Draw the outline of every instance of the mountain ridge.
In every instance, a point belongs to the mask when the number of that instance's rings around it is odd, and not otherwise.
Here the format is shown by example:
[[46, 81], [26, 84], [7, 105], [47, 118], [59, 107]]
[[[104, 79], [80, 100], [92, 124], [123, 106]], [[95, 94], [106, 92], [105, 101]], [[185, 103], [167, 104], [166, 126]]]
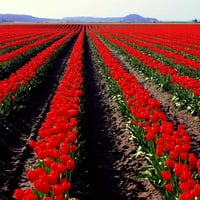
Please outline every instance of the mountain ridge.
[[144, 17], [140, 15], [136, 14], [130, 14], [123, 17], [93, 17], [88, 16], [72, 17], [66, 17], [58, 19], [46, 18], [36, 17], [31, 15], [17, 14], [0, 14], [0, 23], [13, 22], [27, 22], [38, 23], [57, 22], [66, 22], [70, 23], [81, 22], [79, 23], [87, 22], [85, 23], [105, 22], [110, 23], [108, 22], [129, 23], [133, 23], [158, 22], [159, 20], [155, 18], [148, 17]]

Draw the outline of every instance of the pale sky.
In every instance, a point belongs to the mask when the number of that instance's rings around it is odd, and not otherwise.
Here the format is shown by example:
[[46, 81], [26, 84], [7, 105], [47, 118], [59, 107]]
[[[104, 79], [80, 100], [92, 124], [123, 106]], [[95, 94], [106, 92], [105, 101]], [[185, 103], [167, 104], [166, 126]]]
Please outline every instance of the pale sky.
[[125, 16], [129, 14], [139, 14], [145, 17], [153, 17], [157, 18], [161, 20], [191, 20], [195, 18], [200, 19], [200, 0], [0, 0], [0, 14], [10, 13], [17, 14], [25, 14], [32, 15], [37, 17], [58, 18], [74, 16], [84, 16], [107, 17], [121, 17]]

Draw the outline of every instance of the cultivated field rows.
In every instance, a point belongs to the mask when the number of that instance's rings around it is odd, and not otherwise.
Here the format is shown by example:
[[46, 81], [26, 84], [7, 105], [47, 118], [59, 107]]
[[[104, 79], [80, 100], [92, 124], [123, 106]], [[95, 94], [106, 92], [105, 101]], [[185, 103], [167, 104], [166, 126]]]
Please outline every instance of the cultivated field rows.
[[113, 199], [162, 199], [171, 200], [200, 199], [200, 78], [200, 35], [199, 26], [194, 24], [31, 24], [19, 25], [1, 25], [0, 48], [0, 164], [0, 199], [39, 199], [46, 200], [77, 199], [81, 200], [90, 199], [100, 200]]

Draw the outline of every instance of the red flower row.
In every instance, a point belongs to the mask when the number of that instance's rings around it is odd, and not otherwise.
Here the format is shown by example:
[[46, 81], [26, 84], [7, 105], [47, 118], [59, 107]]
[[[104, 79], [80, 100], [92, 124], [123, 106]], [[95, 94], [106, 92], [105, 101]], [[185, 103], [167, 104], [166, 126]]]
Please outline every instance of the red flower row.
[[[50, 46], [41, 52], [39, 53], [33, 58], [18, 70], [16, 72], [12, 73], [8, 79], [3, 79], [5, 80], [0, 81], [0, 103], [2, 103], [4, 98], [8, 97], [10, 93], [15, 94], [18, 88], [22, 85], [27, 83], [31, 77], [33, 77], [37, 71], [39, 67], [41, 67], [56, 50], [59, 46], [60, 46], [74, 34], [74, 32], [70, 31], [66, 36], [55, 42]], [[55, 35], [51, 37], [52, 39], [56, 36]]]
[[31, 32], [30, 29], [24, 29], [24, 28], [19, 31], [19, 30], [13, 27], [10, 29], [9, 30], [9, 26], [2, 25], [0, 28], [1, 33], [0, 40], [0, 46], [2, 47], [4, 45], [8, 45], [14, 41], [16, 41], [24, 39], [28, 37], [29, 36], [44, 34], [44, 30], [42, 33], [42, 31], [38, 29], [34, 30], [32, 28]]
[[134, 57], [136, 58], [145, 64], [148, 68], [152, 68], [157, 70], [163, 75], [167, 74], [171, 74], [172, 75], [177, 73], [177, 71], [171, 67], [167, 66], [159, 61], [154, 59], [151, 57], [147, 55], [132, 47], [131, 47], [123, 42], [116, 39], [112, 37], [107, 34], [105, 34], [101, 33], [101, 35], [116, 45], [123, 48], [125, 50]]
[[51, 35], [56, 33], [57, 32], [65, 31], [68, 30], [77, 31], [80, 27], [80, 25], [76, 24], [43, 24], [45, 25], [39, 24], [25, 24], [27, 25], [19, 24], [15, 24], [17, 25], [12, 24], [12, 26], [10, 25], [1, 25], [0, 28], [1, 35], [0, 36], [0, 47], [3, 45], [9, 45], [14, 41], [16, 41], [27, 38], [27, 36], [40, 35]]
[[[166, 191], [171, 191], [177, 189], [178, 194], [181, 189], [180, 200], [189, 195], [190, 199], [196, 197], [200, 197], [200, 185], [193, 176], [193, 172], [200, 173], [200, 160], [193, 153], [189, 153], [190, 149], [190, 137], [184, 128], [181, 124], [175, 129], [173, 122], [169, 122], [165, 114], [160, 108], [160, 104], [157, 100], [152, 98], [148, 92], [140, 85], [138, 83], [134, 76], [126, 72], [120, 64], [118, 60], [114, 58], [112, 54], [109, 50], [96, 36], [92, 31], [90, 35], [97, 48], [100, 55], [111, 76], [118, 84], [123, 93], [124, 98], [134, 119], [132, 123], [133, 126], [141, 127], [141, 129], [145, 131], [145, 138], [148, 143], [153, 142], [155, 146], [155, 153], [158, 157], [162, 157], [165, 162], [165, 170], [161, 171], [161, 176], [167, 183], [165, 187]], [[170, 182], [173, 177], [177, 177], [178, 181], [177, 186]]]
[[22, 46], [23, 45], [27, 43], [31, 43], [37, 41], [35, 40], [40, 40], [44, 38], [45, 37], [49, 36], [50, 34], [45, 33], [41, 34], [43, 33], [38, 34], [40, 33], [33, 34], [34, 33], [30, 34], [26, 34], [28, 35], [22, 37], [21, 39], [17, 39], [13, 38], [13, 40], [0, 46], [0, 50], [6, 49], [6, 48], [10, 47], [14, 47], [20, 45]]
[[75, 167], [75, 163], [74, 156], [77, 149], [76, 143], [78, 131], [77, 127], [78, 123], [77, 118], [80, 109], [79, 100], [82, 93], [82, 85], [83, 81], [82, 74], [83, 63], [82, 65], [83, 44], [84, 32], [81, 31], [71, 53], [67, 66], [66, 72], [51, 102], [50, 109], [43, 124], [39, 130], [39, 137], [38, 141], [30, 140], [29, 144], [34, 150], [42, 166], [29, 170], [27, 174], [28, 179], [33, 183], [33, 187], [28, 189], [16, 189], [14, 193], [15, 198], [19, 200], [31, 199], [34, 200], [38, 199], [49, 200], [62, 200], [67, 199], [66, 194], [71, 189], [70, 174]]
[[[141, 47], [147, 48], [148, 49], [152, 51], [163, 55], [168, 58], [172, 59], [174, 63], [175, 63], [186, 66], [194, 70], [199, 70], [200, 68], [200, 61], [195, 61], [191, 59], [185, 57], [180, 54], [179, 52], [184, 50], [181, 47], [177, 48], [171, 43], [170, 49], [171, 48], [177, 50], [177, 52], [174, 52], [168, 51], [164, 49], [159, 48], [153, 45], [155, 44], [154, 40], [150, 41], [153, 43], [151, 44], [147, 44], [149, 43], [144, 42], [144, 40], [140, 41], [134, 39], [123, 35], [121, 34], [113, 34], [124, 40], [137, 45]], [[163, 43], [157, 43], [160, 45]], [[129, 35], [131, 34], [127, 34], [125, 35]], [[198, 54], [199, 56], [199, 51]]]
[[63, 34], [66, 34], [66, 31], [60, 31], [62, 32], [55, 33], [52, 35], [47, 37], [47, 38], [37, 41], [36, 41], [33, 43], [25, 45], [22, 47], [18, 49], [12, 51], [5, 54], [0, 55], [0, 62], [3, 62], [14, 59], [14, 57], [22, 55], [23, 53], [31, 49], [31, 48], [39, 46], [59, 36]]
[[192, 78], [188, 76], [184, 76], [178, 75], [176, 70], [169, 66], [167, 66], [159, 61], [154, 59], [151, 57], [122, 42], [111, 37], [106, 34], [101, 33], [101, 35], [116, 45], [123, 48], [125, 50], [131, 55], [136, 58], [140, 61], [144, 63], [146, 67], [151, 68], [152, 68], [159, 71], [161, 75], [164, 75], [169, 74], [171, 77], [170, 81], [179, 84], [182, 88], [189, 89], [193, 90], [194, 95], [200, 96], [200, 89], [199, 84], [200, 86], [200, 81], [196, 79]]
[[[177, 35], [173, 33], [173, 38], [169, 39], [167, 36], [163, 38], [162, 39], [164, 32], [161, 31], [159, 32], [155, 35], [151, 35], [151, 33], [145, 34], [145, 30], [141, 33], [137, 33], [137, 35], [134, 31], [122, 30], [120, 32], [126, 33], [126, 35], [129, 35], [133, 40], [133, 38], [137, 40], [146, 42], [152, 44], [153, 46], [157, 46], [158, 45], [165, 48], [169, 48], [173, 51], [177, 53], [187, 53], [191, 55], [193, 55], [197, 57], [200, 57], [199, 53], [200, 47], [199, 48], [196, 44], [196, 39], [199, 37], [196, 33], [195, 35], [195, 39], [185, 42], [180, 39], [181, 32], [180, 34], [179, 31], [177, 31], [178, 35]], [[200, 46], [200, 43], [199, 44]]]

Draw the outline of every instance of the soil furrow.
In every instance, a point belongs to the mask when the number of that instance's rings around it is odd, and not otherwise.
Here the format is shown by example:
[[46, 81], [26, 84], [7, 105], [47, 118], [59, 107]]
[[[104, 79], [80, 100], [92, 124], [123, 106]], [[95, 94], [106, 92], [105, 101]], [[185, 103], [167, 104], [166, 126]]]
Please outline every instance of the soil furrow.
[[146, 166], [145, 158], [142, 156], [135, 159], [132, 158], [133, 154], [137, 152], [137, 145], [130, 139], [131, 133], [124, 128], [126, 124], [118, 110], [118, 106], [117, 105], [109, 94], [109, 90], [108, 86], [103, 79], [98, 65], [98, 61], [94, 54], [94, 53], [92, 48], [87, 39], [86, 48], [86, 73], [87, 91], [88, 97], [87, 101], [88, 105], [87, 109], [88, 111], [87, 115], [88, 131], [90, 167], [89, 170], [92, 189], [91, 199], [100, 200], [109, 200], [113, 199], [118, 200], [149, 199], [156, 199], [161, 200], [162, 196], [157, 191], [148, 180], [138, 179], [137, 177], [140, 173], [140, 168]]

